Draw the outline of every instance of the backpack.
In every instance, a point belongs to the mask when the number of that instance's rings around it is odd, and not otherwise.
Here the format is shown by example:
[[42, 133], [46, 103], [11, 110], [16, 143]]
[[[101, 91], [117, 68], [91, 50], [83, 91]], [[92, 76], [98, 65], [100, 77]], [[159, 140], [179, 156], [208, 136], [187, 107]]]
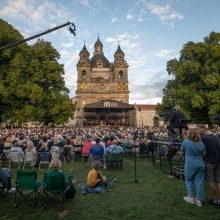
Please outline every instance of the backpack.
[[66, 189], [65, 195], [66, 199], [73, 199], [75, 197], [75, 193], [76, 191], [73, 185], [69, 185], [67, 188], [67, 191]]

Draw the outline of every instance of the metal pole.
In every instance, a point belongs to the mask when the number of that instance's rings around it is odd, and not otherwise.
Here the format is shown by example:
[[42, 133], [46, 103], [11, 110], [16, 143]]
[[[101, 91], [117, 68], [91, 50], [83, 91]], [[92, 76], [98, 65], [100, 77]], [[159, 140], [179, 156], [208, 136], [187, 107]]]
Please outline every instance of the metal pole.
[[138, 183], [137, 176], [137, 155], [136, 151], [135, 138], [134, 139], [134, 147], [133, 145], [134, 153], [134, 183]]

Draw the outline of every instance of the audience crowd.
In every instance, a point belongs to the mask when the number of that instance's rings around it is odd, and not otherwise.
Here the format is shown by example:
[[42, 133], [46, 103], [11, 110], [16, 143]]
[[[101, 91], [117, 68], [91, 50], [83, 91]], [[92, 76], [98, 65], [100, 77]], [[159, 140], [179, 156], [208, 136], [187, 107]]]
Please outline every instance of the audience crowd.
[[[52, 164], [56, 162], [56, 168], [60, 168], [62, 164], [56, 159], [64, 161], [67, 160], [69, 155], [73, 156], [79, 154], [89, 157], [93, 155], [90, 159], [96, 163], [91, 163], [92, 168], [89, 173], [87, 181], [89, 185], [96, 186], [105, 180], [99, 169], [99, 161], [106, 169], [106, 159], [110, 153], [132, 153], [134, 146], [138, 146], [138, 154], [146, 155], [152, 148], [152, 140], [167, 140], [169, 137], [169, 133], [166, 128], [151, 128], [147, 127], [141, 128], [135, 128], [126, 126], [112, 125], [109, 121], [98, 126], [70, 127], [64, 126], [60, 127], [52, 126], [12, 127], [7, 125], [1, 125], [0, 132], [0, 158], [2, 162], [10, 157], [15, 151], [23, 161], [29, 151], [33, 154], [34, 161], [33, 166], [38, 166], [40, 161], [40, 152], [49, 152]], [[198, 206], [202, 206], [204, 199], [204, 176], [206, 177], [211, 195], [210, 203], [216, 205], [220, 205], [220, 144], [219, 139], [220, 133], [218, 129], [213, 130], [209, 130], [204, 126], [200, 125], [195, 129], [191, 129], [187, 132], [183, 132], [184, 141], [182, 143], [181, 148], [185, 153], [185, 181], [188, 195], [183, 199], [187, 202], [194, 204]], [[0, 169], [1, 174], [0, 179], [5, 182], [7, 190], [10, 190], [11, 185], [10, 181], [5, 181], [10, 177], [10, 173]], [[194, 199], [192, 190], [194, 182], [196, 186], [196, 198]]]

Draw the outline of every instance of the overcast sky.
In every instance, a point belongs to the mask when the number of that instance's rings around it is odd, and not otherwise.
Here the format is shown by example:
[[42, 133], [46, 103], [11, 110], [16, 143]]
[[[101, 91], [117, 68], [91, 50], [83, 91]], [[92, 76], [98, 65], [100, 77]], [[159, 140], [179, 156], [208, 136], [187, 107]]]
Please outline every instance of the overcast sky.
[[[0, 18], [10, 23], [26, 37], [33, 35], [44, 30], [64, 23], [71, 20], [76, 26], [76, 38], [69, 32], [67, 27], [51, 33], [40, 38], [51, 42], [61, 55], [61, 61], [65, 66], [65, 79], [66, 85], [70, 90], [70, 98], [75, 96], [77, 72], [76, 69], [76, 64], [79, 58], [79, 53], [83, 46], [84, 40], [88, 50], [92, 55], [98, 32], [103, 45], [105, 55], [112, 63], [114, 53], [117, 49], [118, 41], [120, 42], [121, 48], [125, 53], [125, 58], [129, 66], [129, 75], [130, 103], [147, 104], [154, 104], [161, 101], [163, 88], [166, 84], [167, 80], [171, 78], [166, 71], [166, 64], [168, 60], [179, 57], [179, 52], [184, 44], [191, 40], [196, 42], [200, 41], [212, 31], [220, 32], [220, 0], [103, 0], [0, 0]], [[28, 43], [33, 44], [37, 40], [33, 40]]]

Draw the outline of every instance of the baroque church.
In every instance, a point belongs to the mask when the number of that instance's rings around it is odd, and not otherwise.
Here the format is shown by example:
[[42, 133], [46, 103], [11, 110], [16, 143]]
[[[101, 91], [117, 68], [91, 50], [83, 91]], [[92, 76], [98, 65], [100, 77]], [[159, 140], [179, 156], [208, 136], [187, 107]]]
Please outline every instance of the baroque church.
[[119, 45], [114, 55], [114, 61], [112, 64], [105, 56], [103, 50], [103, 45], [98, 36], [96, 43], [95, 41], [93, 55], [91, 58], [89, 52], [86, 47], [85, 44], [79, 54], [79, 60], [77, 66], [77, 81], [76, 100], [75, 123], [79, 125], [83, 123], [114, 123], [114, 121], [120, 121], [122, 123], [126, 121], [130, 126], [130, 111], [135, 108], [133, 105], [129, 105], [128, 71], [128, 65], [125, 59], [125, 55]]
[[[137, 108], [140, 116], [140, 106], [129, 104], [129, 96], [128, 67], [129, 67], [125, 59], [125, 55], [119, 44], [118, 47], [114, 54], [114, 60], [112, 64], [105, 56], [103, 50], [103, 45], [98, 36], [98, 38], [94, 45], [94, 51], [92, 57], [87, 49], [85, 43], [79, 54], [79, 60], [77, 64], [77, 85], [75, 101], [75, 106], [76, 108], [74, 116], [74, 124], [79, 126], [86, 125], [122, 125], [137, 126]], [[143, 125], [143, 120], [138, 123]]]

